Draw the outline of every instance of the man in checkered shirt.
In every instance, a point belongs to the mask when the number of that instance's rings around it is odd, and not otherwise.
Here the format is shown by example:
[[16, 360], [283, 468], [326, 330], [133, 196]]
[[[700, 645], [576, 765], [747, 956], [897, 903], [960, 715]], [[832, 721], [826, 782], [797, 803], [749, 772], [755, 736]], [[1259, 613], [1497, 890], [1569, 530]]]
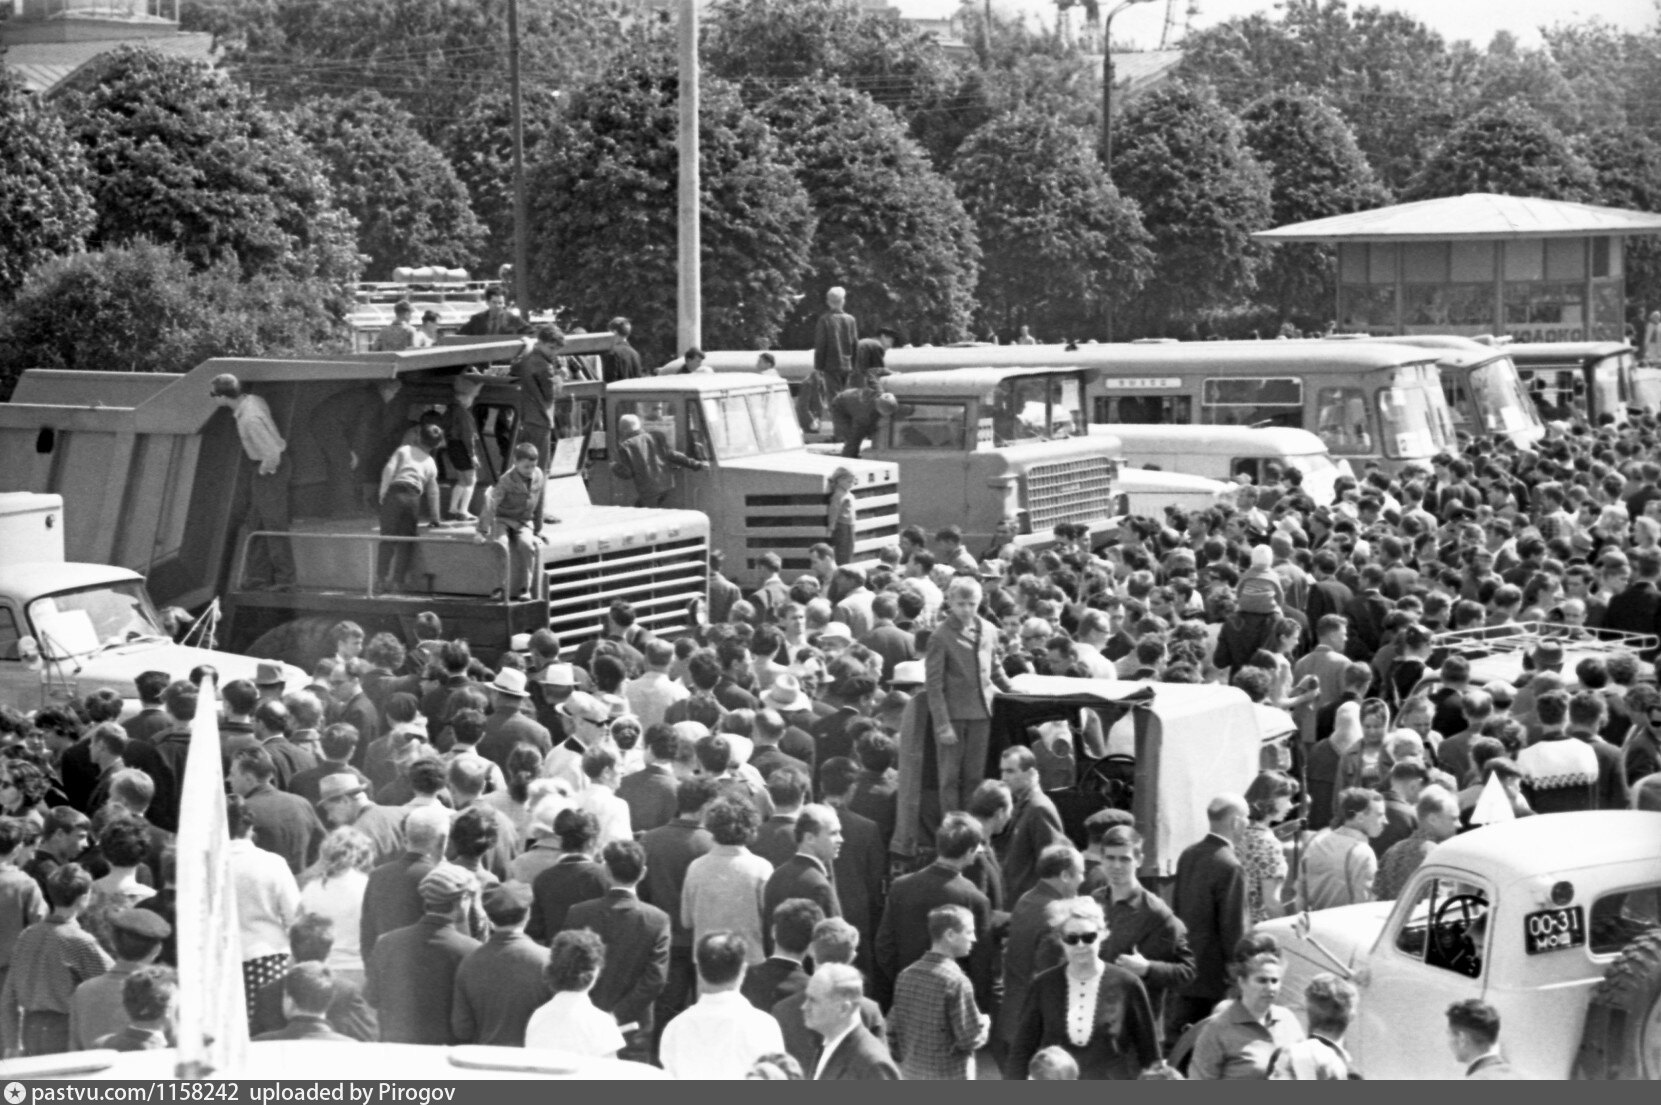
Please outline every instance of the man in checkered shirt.
[[940, 905], [929, 912], [928, 929], [932, 944], [930, 950], [899, 974], [893, 1004], [887, 1023], [888, 1044], [906, 1080], [973, 1080], [975, 1051], [987, 1042], [990, 1020], [976, 1008], [972, 984], [956, 961], [967, 956], [975, 943], [974, 919], [968, 910], [958, 905]]

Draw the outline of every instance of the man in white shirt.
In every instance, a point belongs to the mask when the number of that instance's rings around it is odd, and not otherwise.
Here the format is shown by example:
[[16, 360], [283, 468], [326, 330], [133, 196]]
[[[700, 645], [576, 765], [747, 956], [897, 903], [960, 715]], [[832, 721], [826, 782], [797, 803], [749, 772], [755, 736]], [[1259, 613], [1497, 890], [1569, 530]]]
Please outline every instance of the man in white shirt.
[[1074, 644], [1074, 660], [1087, 669], [1091, 678], [1106, 679], [1117, 678], [1115, 665], [1102, 654], [1114, 631], [1111, 617], [1107, 611], [1091, 608], [1080, 617], [1078, 632]]
[[575, 797], [575, 807], [593, 814], [599, 825], [597, 848], [616, 841], [633, 840], [629, 805], [615, 793], [619, 781], [618, 756], [609, 743], [589, 748], [582, 757], [582, 769], [589, 785]]
[[743, 938], [727, 931], [706, 934], [698, 943], [695, 955], [699, 992], [698, 1002], [667, 1023], [658, 1049], [664, 1070], [674, 1079], [742, 1079], [760, 1056], [785, 1050], [778, 1022], [770, 1015], [755, 1008], [739, 993], [746, 967], [747, 952]]
[[623, 685], [622, 692], [632, 714], [639, 719], [643, 730], [661, 723], [669, 706], [690, 696], [690, 691], [683, 685], [671, 679], [668, 673], [674, 658], [673, 645], [665, 639], [653, 638], [646, 642], [642, 650], [647, 669], [640, 677], [628, 681]]
[[[210, 397], [217, 406], [232, 411], [243, 450], [254, 468], [245, 484], [239, 481], [237, 502], [232, 511], [233, 518], [254, 531], [287, 532], [291, 527], [289, 492], [292, 469], [286, 458], [286, 445], [263, 398], [244, 392], [236, 375], [220, 374], [210, 384]], [[250, 590], [292, 590], [295, 580], [295, 566], [287, 538], [267, 537], [253, 543], [249, 549], [246, 573], [241, 585]]]

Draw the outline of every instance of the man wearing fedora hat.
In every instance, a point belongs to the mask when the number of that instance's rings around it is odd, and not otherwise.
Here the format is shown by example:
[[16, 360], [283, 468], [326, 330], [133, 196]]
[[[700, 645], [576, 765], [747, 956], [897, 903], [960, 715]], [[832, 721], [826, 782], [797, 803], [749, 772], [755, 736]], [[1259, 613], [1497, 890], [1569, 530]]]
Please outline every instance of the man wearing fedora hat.
[[403, 826], [409, 811], [406, 807], [379, 806], [368, 798], [366, 782], [354, 772], [342, 770], [318, 780], [316, 806], [323, 821], [331, 829], [349, 826], [364, 834], [374, 847], [376, 865], [384, 863], [400, 854], [405, 848]]
[[257, 664], [254, 682], [262, 701], [280, 700], [284, 692], [285, 682], [283, 664], [273, 661], [261, 661]]
[[530, 698], [525, 672], [505, 666], [487, 688], [492, 698], [492, 709], [486, 721], [484, 732], [476, 747], [477, 753], [505, 772], [508, 756], [519, 743], [532, 744], [546, 756], [554, 745], [548, 729], [529, 714]]

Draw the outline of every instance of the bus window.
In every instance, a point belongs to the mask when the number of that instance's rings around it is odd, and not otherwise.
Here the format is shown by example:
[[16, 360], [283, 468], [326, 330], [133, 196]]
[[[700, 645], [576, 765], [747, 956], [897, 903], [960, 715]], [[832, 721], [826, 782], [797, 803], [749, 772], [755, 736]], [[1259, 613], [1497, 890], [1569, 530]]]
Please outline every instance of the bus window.
[[1093, 421], [1099, 423], [1121, 423], [1143, 425], [1192, 425], [1192, 397], [1178, 395], [1148, 396], [1111, 395], [1095, 397], [1093, 403]]
[[1364, 391], [1356, 387], [1329, 387], [1319, 389], [1317, 393], [1318, 421], [1316, 431], [1331, 452], [1339, 454], [1372, 453], [1374, 449]]
[[[1475, 409], [1481, 421], [1481, 427], [1466, 427], [1494, 434], [1507, 434], [1534, 428], [1538, 424], [1537, 417], [1525, 398], [1514, 364], [1507, 358], [1471, 369], [1469, 376], [1469, 386]], [[1455, 407], [1455, 419], [1459, 418], [1460, 408]]]
[[1274, 426], [1303, 429], [1303, 384], [1299, 378], [1230, 377], [1226, 378], [1209, 378], [1202, 381], [1201, 402], [1201, 423], [1209, 425], [1242, 426]]
[[1578, 402], [1578, 395], [1583, 389], [1576, 370], [1568, 369], [1543, 368], [1534, 371], [1528, 393], [1536, 409], [1538, 417], [1549, 421], [1564, 420], [1571, 417]]
[[1451, 444], [1453, 432], [1441, 390], [1428, 386], [1398, 386], [1380, 390], [1378, 401], [1382, 441], [1387, 455], [1403, 458], [1428, 458]]
[[967, 405], [963, 403], [905, 403], [895, 411], [890, 420], [890, 447], [900, 449], [921, 449], [961, 451], [967, 448], [966, 435], [966, 421]]

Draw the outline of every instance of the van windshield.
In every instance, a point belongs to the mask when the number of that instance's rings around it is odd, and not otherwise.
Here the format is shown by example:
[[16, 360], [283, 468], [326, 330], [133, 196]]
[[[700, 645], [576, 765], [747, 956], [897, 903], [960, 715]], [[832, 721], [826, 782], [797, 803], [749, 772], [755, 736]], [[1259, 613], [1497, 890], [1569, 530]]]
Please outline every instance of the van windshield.
[[1005, 381], [996, 388], [992, 408], [994, 439], [996, 445], [1065, 439], [1088, 433], [1079, 378], [1075, 376], [1023, 376]]
[[1454, 438], [1451, 414], [1439, 383], [1433, 380], [1415, 384], [1402, 382], [1380, 391], [1378, 403], [1386, 455], [1404, 458], [1426, 458], [1452, 445]]
[[28, 605], [28, 617], [38, 638], [41, 654], [50, 660], [84, 655], [145, 638], [167, 639], [141, 580], [134, 580], [93, 586], [38, 598]]
[[786, 389], [778, 388], [763, 392], [705, 396], [701, 402], [713, 452], [718, 459], [729, 459], [803, 448], [801, 432]]
[[1482, 430], [1490, 434], [1509, 434], [1541, 427], [1538, 415], [1524, 393], [1514, 364], [1508, 356], [1471, 370], [1469, 377], [1470, 392], [1476, 409], [1482, 421]]

